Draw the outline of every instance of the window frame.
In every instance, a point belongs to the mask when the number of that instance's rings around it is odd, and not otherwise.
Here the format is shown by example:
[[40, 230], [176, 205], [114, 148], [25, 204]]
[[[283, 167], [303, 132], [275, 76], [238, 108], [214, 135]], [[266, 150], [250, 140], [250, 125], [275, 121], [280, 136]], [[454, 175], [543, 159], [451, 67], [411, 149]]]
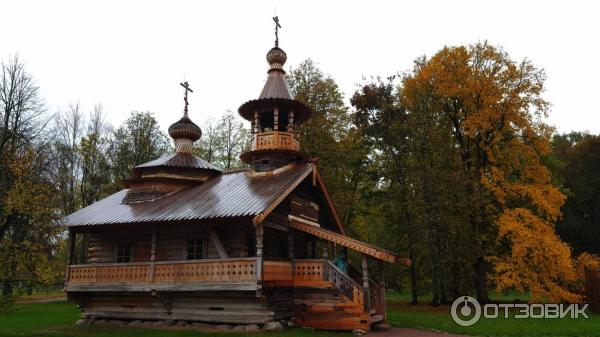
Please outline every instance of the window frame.
[[[115, 263], [120, 263], [118, 264], [125, 263], [132, 263], [134, 260], [134, 255], [135, 243], [131, 241], [121, 241], [116, 243], [115, 248]], [[119, 253], [120, 249], [119, 245], [126, 245], [124, 244], [128, 245], [129, 249], [129, 260], [127, 261], [119, 261], [120, 258]]]
[[[207, 259], [207, 255], [206, 253], [207, 249], [206, 240], [204, 237], [189, 237], [186, 239], [185, 250], [185, 260], [191, 260], [189, 261], [199, 260], [203, 260]], [[196, 246], [193, 253], [194, 254], [192, 258], [190, 258], [190, 241], [194, 241], [195, 246]], [[200, 241], [202, 245], [200, 252], [199, 252], [198, 251], [197, 242]], [[202, 254], [201, 255], [200, 259], [196, 257], [198, 253]]]

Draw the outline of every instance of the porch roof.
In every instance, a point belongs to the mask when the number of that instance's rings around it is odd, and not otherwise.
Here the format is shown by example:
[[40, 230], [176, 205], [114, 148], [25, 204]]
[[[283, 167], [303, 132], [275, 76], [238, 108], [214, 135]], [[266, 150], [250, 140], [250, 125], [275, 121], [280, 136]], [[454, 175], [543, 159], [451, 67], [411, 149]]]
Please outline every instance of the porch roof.
[[319, 223], [314, 222], [290, 215], [289, 218], [289, 227], [340, 245], [389, 263], [394, 263], [398, 262], [407, 265], [411, 265], [411, 260], [400, 256], [395, 253], [343, 235], [321, 228]]

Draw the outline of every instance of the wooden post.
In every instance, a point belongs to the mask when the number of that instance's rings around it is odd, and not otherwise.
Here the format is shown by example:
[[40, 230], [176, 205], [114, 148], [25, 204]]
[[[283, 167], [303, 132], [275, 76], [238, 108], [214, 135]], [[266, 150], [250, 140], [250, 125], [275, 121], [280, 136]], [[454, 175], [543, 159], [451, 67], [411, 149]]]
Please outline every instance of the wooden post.
[[384, 262], [380, 260], [379, 263], [380, 274], [379, 291], [380, 313], [383, 317], [383, 322], [387, 324], [388, 323], [387, 318], [387, 311], [385, 297], [385, 277]]
[[278, 106], [275, 106], [274, 109], [274, 121], [273, 130], [276, 131], [278, 130], [278, 126], [279, 114]]
[[287, 131], [293, 133], [294, 131], [294, 111], [292, 110], [291, 109], [288, 115], [288, 122]]
[[151, 246], [150, 263], [149, 278], [148, 282], [150, 283], [154, 283], [155, 266], [156, 256], [157, 243], [158, 225], [156, 224], [155, 223], [152, 229], [152, 239]]
[[68, 245], [69, 243], [68, 257], [67, 262], [68, 260], [67, 267], [65, 273], [65, 284], [69, 282], [70, 266], [70, 265], [74, 264], [75, 257], [74, 254], [76, 238], [76, 234], [71, 227], [68, 230]]
[[263, 243], [264, 231], [263, 224], [261, 223], [256, 226], [255, 232], [256, 230], [256, 266], [257, 288], [257, 294], [259, 297], [262, 293], [263, 269]]
[[295, 250], [294, 241], [294, 234], [292, 229], [289, 229], [288, 234], [287, 232], [288, 242], [288, 257], [290, 261], [291, 265], [291, 272], [292, 280], [294, 279], [295, 275], [295, 261], [294, 254]]
[[256, 133], [260, 132], [260, 122], [258, 110], [255, 110], [254, 113], [254, 133]]
[[363, 254], [362, 257], [362, 268], [363, 280], [364, 302], [364, 309], [366, 313], [370, 313], [370, 296], [369, 281], [368, 272], [367, 255]]

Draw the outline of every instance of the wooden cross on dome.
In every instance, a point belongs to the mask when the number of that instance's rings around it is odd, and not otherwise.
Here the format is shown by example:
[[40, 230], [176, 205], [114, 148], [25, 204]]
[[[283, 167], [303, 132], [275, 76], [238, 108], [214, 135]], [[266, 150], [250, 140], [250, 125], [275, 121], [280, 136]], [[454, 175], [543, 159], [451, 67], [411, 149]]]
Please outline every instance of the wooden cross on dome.
[[282, 28], [279, 22], [278, 16], [274, 16], [273, 19], [275, 23], [275, 34], [276, 38], [275, 42], [275, 46], [278, 47], [278, 29], [281, 28]]
[[181, 86], [185, 88], [184, 103], [185, 101], [184, 113], [184, 117], [188, 117], [188, 92], [192, 92], [193, 94], [193, 90], [190, 87], [188, 82], [186, 81], [182, 83], [180, 83]]

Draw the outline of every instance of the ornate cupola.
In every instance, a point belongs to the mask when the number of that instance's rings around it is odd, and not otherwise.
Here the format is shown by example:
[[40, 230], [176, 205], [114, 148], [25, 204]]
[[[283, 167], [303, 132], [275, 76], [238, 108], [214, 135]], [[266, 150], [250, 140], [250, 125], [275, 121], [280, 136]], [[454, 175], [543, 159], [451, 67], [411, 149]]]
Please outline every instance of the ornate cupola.
[[270, 66], [266, 82], [258, 98], [247, 102], [240, 106], [239, 113], [242, 117], [251, 122], [252, 141], [250, 150], [241, 155], [241, 160], [250, 165], [254, 171], [271, 171], [303, 158], [296, 132], [298, 126], [311, 116], [311, 111], [306, 105], [294, 99], [286, 82], [283, 67], [287, 59], [286, 53], [279, 47], [278, 34], [279, 23], [278, 18], [274, 16], [276, 37], [275, 45], [267, 54], [266, 59]]
[[169, 127], [168, 131], [174, 142], [176, 152], [137, 166], [133, 170], [132, 178], [123, 181], [123, 185], [129, 189], [122, 201], [124, 203], [132, 203], [152, 201], [162, 197], [203, 183], [222, 173], [218, 168], [192, 154], [193, 143], [201, 138], [202, 133], [200, 127], [190, 120], [188, 113], [188, 92], [192, 92], [187, 81], [180, 85], [185, 88], [184, 100], [185, 104], [183, 117]]

